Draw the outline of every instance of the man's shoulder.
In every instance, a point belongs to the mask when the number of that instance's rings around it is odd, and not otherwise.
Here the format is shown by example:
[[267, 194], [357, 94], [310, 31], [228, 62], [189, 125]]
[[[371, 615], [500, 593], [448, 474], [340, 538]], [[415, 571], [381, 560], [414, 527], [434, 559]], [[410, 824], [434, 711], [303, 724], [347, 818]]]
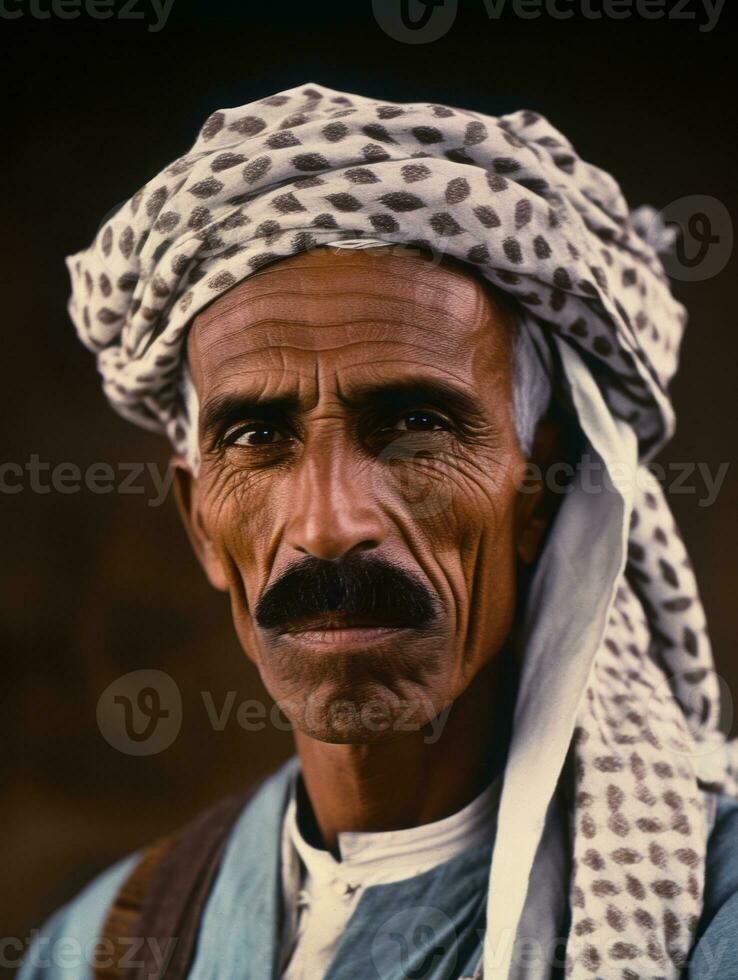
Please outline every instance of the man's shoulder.
[[699, 937], [692, 952], [686, 974], [692, 980], [738, 980], [738, 799], [720, 793], [717, 799], [715, 818], [706, 853], [703, 914], [698, 932]]
[[140, 852], [134, 852], [107, 868], [91, 881], [69, 902], [55, 911], [36, 934], [26, 953], [17, 980], [78, 980], [91, 976], [90, 964], [94, 962], [96, 943], [102, 929], [105, 916], [119, 889], [137, 863]]
[[[713, 915], [734, 895], [738, 894], [738, 799], [721, 793], [717, 798], [717, 803], [713, 828], [708, 841], [705, 871], [705, 917]], [[738, 928], [735, 933], [738, 939]]]
[[729, 831], [735, 828], [738, 817], [738, 798], [722, 793], [717, 795], [716, 813], [710, 841], [710, 847], [723, 847], [728, 846], [729, 836]]
[[[52, 914], [36, 934], [24, 957], [18, 980], [84, 980], [93, 975], [89, 965], [95, 962], [95, 945], [100, 937], [107, 913], [123, 884], [139, 863], [144, 851], [140, 850], [125, 857], [103, 871], [83, 888], [75, 897]], [[282, 804], [289, 781], [298, 766], [295, 756], [255, 785], [245, 802], [241, 812], [256, 810], [265, 820], [275, 816]], [[183, 828], [183, 833], [195, 828], [208, 814], [216, 811], [224, 800], [214, 807], [197, 816]]]

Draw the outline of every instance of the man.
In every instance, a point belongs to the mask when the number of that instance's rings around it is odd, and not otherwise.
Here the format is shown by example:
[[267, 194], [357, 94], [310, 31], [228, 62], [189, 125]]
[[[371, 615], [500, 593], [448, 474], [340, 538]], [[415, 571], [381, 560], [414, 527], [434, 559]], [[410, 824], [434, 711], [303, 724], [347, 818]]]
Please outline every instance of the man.
[[[175, 448], [177, 502], [195, 551], [212, 586], [228, 593], [240, 642], [295, 730], [297, 755], [252, 795], [225, 801], [182, 833], [114, 866], [51, 920], [26, 957], [22, 979], [97, 976], [226, 978], [585, 977], [728, 976], [736, 960], [738, 783], [718, 722], [719, 696], [696, 583], [660, 488], [645, 467], [674, 429], [666, 387], [674, 373], [685, 313], [674, 299], [647, 229], [637, 225], [612, 177], [581, 160], [566, 139], [537, 114], [525, 111], [498, 118], [441, 105], [385, 103], [309, 84], [208, 117], [192, 149], [137, 192], [101, 229], [91, 247], [67, 259], [74, 289], [69, 311], [85, 344], [96, 352], [107, 396], [124, 417], [168, 435]], [[44, 954], [67, 938], [85, 952], [66, 970]]]

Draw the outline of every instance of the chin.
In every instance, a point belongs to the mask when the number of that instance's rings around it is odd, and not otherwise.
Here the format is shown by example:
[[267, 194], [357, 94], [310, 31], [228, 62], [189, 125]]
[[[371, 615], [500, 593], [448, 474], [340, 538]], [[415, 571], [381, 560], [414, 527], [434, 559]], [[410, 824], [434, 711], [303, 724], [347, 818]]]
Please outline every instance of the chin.
[[320, 741], [336, 744], [378, 744], [422, 731], [438, 713], [432, 698], [414, 688], [403, 695], [401, 682], [396, 689], [391, 690], [379, 684], [371, 685], [360, 691], [353, 689], [349, 692], [332, 690], [329, 684], [326, 690], [319, 690], [299, 706], [291, 705], [293, 723], [303, 734]]
[[320, 741], [341, 744], [376, 744], [419, 732], [439, 714], [448, 699], [440, 694], [439, 676], [433, 677], [434, 683], [423, 683], [416, 674], [399, 674], [396, 669], [388, 678], [386, 670], [378, 673], [376, 664], [352, 654], [349, 663], [341, 663], [332, 658], [329, 671], [313, 677], [311, 683], [295, 687], [294, 678], [287, 695], [285, 687], [262, 675], [270, 693], [294, 727], [304, 734]]
[[316, 649], [305, 645], [298, 646], [288, 638], [280, 638], [260, 650], [259, 671], [267, 690], [296, 729], [317, 740], [339, 744], [367, 744], [387, 741], [419, 731], [438, 715], [448, 701], [454, 662], [453, 650], [434, 637], [413, 631], [400, 642], [374, 643], [344, 651]]

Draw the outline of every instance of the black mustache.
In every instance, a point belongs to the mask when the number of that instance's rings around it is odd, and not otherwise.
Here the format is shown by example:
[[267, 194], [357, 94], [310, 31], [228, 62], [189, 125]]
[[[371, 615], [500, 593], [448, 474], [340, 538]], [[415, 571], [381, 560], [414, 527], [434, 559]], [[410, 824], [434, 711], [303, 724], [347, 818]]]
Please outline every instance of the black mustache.
[[257, 624], [264, 629], [283, 629], [292, 621], [305, 616], [317, 616], [334, 610], [348, 616], [376, 617], [418, 628], [432, 621], [437, 613], [436, 602], [420, 579], [409, 572], [397, 568], [377, 557], [349, 555], [334, 562], [308, 557], [294, 566], [265, 592], [256, 605], [254, 615]]

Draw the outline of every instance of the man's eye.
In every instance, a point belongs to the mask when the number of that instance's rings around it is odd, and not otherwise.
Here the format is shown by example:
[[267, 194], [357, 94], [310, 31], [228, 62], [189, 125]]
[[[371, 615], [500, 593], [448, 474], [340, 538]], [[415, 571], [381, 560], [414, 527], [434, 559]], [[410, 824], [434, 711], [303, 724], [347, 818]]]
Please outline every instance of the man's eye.
[[[384, 432], [397, 431], [419, 432], [424, 433], [440, 429], [448, 431], [453, 427], [448, 420], [432, 411], [422, 410], [414, 410], [403, 414], [396, 419], [395, 425], [383, 427], [380, 431]], [[403, 427], [397, 428], [398, 423], [404, 423]]]
[[279, 434], [279, 430], [273, 426], [262, 423], [250, 423], [240, 425], [229, 430], [223, 438], [223, 444], [227, 446], [239, 446], [253, 448], [275, 445], [274, 435]]

